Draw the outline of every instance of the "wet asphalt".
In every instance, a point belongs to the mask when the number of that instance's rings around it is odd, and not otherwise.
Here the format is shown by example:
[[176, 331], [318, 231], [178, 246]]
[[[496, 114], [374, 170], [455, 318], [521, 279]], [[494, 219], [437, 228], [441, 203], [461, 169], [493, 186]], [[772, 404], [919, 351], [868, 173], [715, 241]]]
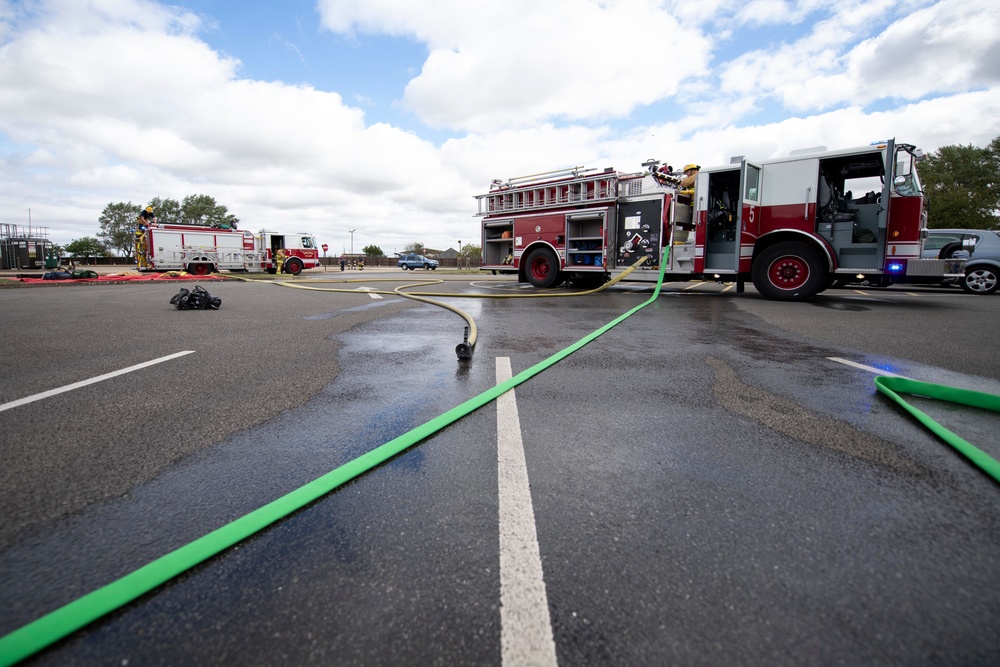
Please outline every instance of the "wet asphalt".
[[[929, 290], [832, 291], [810, 304], [780, 304], [713, 285], [675, 285], [645, 309], [516, 390], [557, 658], [561, 664], [992, 664], [999, 658], [1000, 487], [875, 392], [871, 373], [827, 360], [837, 356], [919, 379], [1000, 393], [999, 343], [980, 334], [996, 323], [1000, 299]], [[455, 359], [464, 322], [451, 312], [397, 297], [283, 289], [264, 283], [205, 283], [224, 303], [217, 312], [176, 312], [167, 303], [177, 285], [65, 286], [0, 291], [6, 354], [0, 404], [184, 349], [191, 355], [1, 413], [3, 521], [0, 537], [0, 634], [17, 627], [223, 525], [463, 402], [494, 384], [494, 357], [507, 356], [516, 375], [648, 298], [648, 289], [628, 287], [577, 299], [449, 299], [476, 319], [480, 337], [471, 363]], [[26, 664], [500, 664], [496, 412], [490, 404], [270, 528], [39, 654]], [[923, 401], [923, 407], [999, 458], [995, 416]], [[524, 293], [516, 284], [461, 278], [438, 288], [468, 292]]]

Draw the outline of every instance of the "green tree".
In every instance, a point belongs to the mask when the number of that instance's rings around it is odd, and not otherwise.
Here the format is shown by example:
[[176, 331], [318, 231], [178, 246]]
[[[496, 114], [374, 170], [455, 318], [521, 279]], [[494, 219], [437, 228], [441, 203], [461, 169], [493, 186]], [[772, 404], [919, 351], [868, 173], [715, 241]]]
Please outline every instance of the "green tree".
[[481, 255], [481, 249], [479, 245], [473, 244], [464, 244], [461, 248], [459, 256], [477, 260]]
[[181, 210], [181, 205], [177, 200], [169, 198], [163, 199], [159, 197], [155, 197], [149, 201], [149, 205], [153, 208], [158, 224], [182, 224], [183, 220]]
[[368, 245], [361, 250], [366, 256], [371, 257], [381, 257], [385, 256], [381, 248], [375, 245]]
[[919, 168], [928, 202], [928, 223], [931, 228], [954, 228], [993, 229], [1000, 228], [1000, 137], [996, 137], [986, 148], [957, 145], [941, 147], [938, 151], [927, 156], [921, 163]]
[[91, 237], [85, 237], [71, 241], [65, 246], [64, 250], [75, 257], [81, 257], [87, 260], [91, 257], [103, 256], [107, 252], [105, 247], [97, 238]]
[[134, 236], [135, 222], [144, 206], [127, 203], [119, 202], [117, 203], [109, 203], [104, 209], [99, 217], [100, 231], [98, 237], [106, 248], [117, 250], [118, 254], [126, 258], [132, 258], [134, 247]]
[[413, 242], [406, 245], [404, 249], [404, 253], [414, 253], [423, 254], [425, 246], [419, 242]]
[[211, 226], [221, 226], [233, 217], [228, 211], [226, 206], [218, 204], [214, 198], [207, 195], [189, 195], [181, 202], [181, 217], [184, 224]]

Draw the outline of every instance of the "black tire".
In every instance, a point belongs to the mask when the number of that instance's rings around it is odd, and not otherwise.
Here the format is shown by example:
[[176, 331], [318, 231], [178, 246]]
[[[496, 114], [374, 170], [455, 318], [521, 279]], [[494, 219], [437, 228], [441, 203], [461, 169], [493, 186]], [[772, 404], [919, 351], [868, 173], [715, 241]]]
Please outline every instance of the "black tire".
[[425, 263], [423, 268], [424, 268], [425, 271], [430, 269], [431, 268], [429, 264]]
[[525, 261], [525, 275], [529, 282], [536, 288], [550, 288], [560, 283], [562, 279], [558, 258], [552, 251], [545, 247], [539, 247], [529, 253]]
[[1000, 286], [1000, 272], [993, 267], [984, 265], [967, 268], [965, 276], [961, 281], [961, 286], [966, 293], [973, 294], [986, 295], [993, 294]]
[[294, 258], [285, 262], [284, 267], [284, 271], [293, 275], [294, 276], [298, 276], [302, 272], [303, 268], [303, 263], [299, 260]]
[[751, 272], [755, 288], [768, 299], [791, 301], [800, 301], [809, 299], [818, 294], [828, 282], [829, 275], [819, 252], [810, 246], [796, 242], [783, 242], [765, 249], [754, 261]]
[[206, 263], [201, 262], [188, 265], [187, 272], [193, 275], [204, 276], [209, 274], [213, 271], [211, 265]]
[[405, 264], [401, 265], [401, 269], [405, 271], [406, 271], [408, 267], [406, 266], [408, 265]]

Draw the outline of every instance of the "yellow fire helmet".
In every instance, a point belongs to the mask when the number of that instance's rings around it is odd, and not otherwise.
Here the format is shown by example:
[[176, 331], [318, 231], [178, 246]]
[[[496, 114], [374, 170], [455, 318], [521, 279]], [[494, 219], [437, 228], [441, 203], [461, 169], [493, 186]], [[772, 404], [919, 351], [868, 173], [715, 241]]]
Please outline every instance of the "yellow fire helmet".
[[145, 211], [149, 213], [153, 213], [154, 212], [152, 206], [147, 206], [145, 210]]
[[696, 170], [700, 170], [700, 166], [692, 163], [693, 164], [688, 164], [684, 167], [683, 171]]

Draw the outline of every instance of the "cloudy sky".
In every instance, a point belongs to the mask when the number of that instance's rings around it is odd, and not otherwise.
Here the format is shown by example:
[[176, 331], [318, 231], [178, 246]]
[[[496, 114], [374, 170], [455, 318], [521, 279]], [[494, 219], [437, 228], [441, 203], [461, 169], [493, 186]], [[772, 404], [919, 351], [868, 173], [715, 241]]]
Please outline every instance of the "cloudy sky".
[[248, 230], [311, 231], [334, 252], [359, 248], [374, 243], [390, 254], [415, 241], [439, 249], [480, 241], [474, 196], [488, 191], [489, 181], [573, 165], [636, 171], [648, 157], [671, 163], [721, 164], [734, 154], [763, 159], [818, 145], [841, 149], [893, 137], [931, 151], [948, 144], [984, 145], [1000, 133], [1000, 7], [995, 0], [584, 0], [195, 0], [170, 4], [143, 0], [0, 0], [0, 223], [46, 227], [57, 244], [98, 233], [98, 215], [107, 203], [206, 194], [229, 207]]

